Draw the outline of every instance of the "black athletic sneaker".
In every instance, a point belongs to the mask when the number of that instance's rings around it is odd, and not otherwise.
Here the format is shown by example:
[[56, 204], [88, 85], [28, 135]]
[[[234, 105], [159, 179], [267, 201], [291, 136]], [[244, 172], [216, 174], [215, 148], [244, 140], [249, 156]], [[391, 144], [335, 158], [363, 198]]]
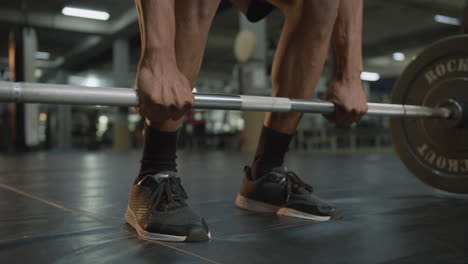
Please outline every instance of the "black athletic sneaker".
[[133, 185], [130, 192], [128, 207], [125, 216], [126, 221], [135, 229], [141, 238], [151, 240], [181, 242], [186, 241], [201, 241], [208, 240], [212, 237], [204, 220], [189, 207], [186, 202], [187, 195], [179, 179], [174, 172], [168, 171], [146, 176], [138, 182]]
[[250, 167], [246, 166], [244, 170], [244, 176], [239, 194], [236, 199], [236, 203], [237, 207], [251, 211], [269, 213], [274, 213], [281, 215], [302, 218], [317, 221], [327, 221], [331, 219], [341, 218], [341, 213], [331, 205], [314, 195], [312, 186], [305, 183], [292, 171], [288, 171], [286, 167], [278, 167], [267, 173], [257, 180], [252, 180], [250, 173]]

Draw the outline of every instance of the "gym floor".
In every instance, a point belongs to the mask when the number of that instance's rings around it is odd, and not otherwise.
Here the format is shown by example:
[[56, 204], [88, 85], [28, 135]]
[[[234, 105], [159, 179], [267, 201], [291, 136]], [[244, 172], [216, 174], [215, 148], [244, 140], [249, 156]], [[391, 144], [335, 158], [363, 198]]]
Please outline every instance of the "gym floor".
[[250, 161], [251, 155], [212, 151], [179, 153], [179, 172], [194, 208], [204, 216], [212, 230], [213, 240], [202, 243], [171, 243], [141, 241], [123, 219], [129, 187], [138, 168], [139, 153], [87, 152], [65, 153], [55, 152], [0, 156], [0, 263], [468, 263], [467, 239], [468, 229], [468, 197], [440, 192], [425, 186], [409, 173], [393, 153], [369, 154], [312, 154], [290, 153], [287, 164], [314, 186], [318, 195], [342, 208], [346, 217], [341, 220], [319, 223], [267, 214], [258, 214], [237, 209], [233, 203], [239, 187], [243, 165]]

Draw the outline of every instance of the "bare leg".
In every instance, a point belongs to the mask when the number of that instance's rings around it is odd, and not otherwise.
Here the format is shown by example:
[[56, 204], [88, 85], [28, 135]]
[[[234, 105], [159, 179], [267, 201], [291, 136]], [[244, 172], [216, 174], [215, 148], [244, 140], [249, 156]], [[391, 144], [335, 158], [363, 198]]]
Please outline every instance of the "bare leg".
[[[272, 72], [273, 96], [303, 99], [310, 99], [312, 96], [320, 76], [329, 46], [333, 28], [337, 15], [339, 0], [298, 0], [294, 1], [276, 0], [267, 0], [282, 9], [285, 16], [285, 21], [278, 47], [276, 51]], [[276, 131], [286, 134], [294, 134], [301, 117], [301, 113], [268, 113], [264, 122], [264, 125]]]
[[210, 27], [220, 1], [221, 0], [200, 0], [194, 1], [176, 0], [175, 4], [176, 28], [176, 36], [175, 43], [177, 62], [180, 71], [186, 76], [193, 87], [197, 79], [201, 64]]
[[[273, 64], [272, 74], [273, 96], [304, 99], [310, 99], [318, 82], [328, 50], [334, 23], [336, 19], [339, 0], [267, 0], [272, 4], [280, 8], [285, 16], [285, 22]], [[261, 133], [256, 152], [251, 168], [251, 177], [255, 178], [262, 177], [274, 168], [282, 166], [284, 162], [284, 157], [288, 149], [290, 142], [299, 122], [301, 117], [301, 113], [268, 113], [264, 121], [264, 127]]]
[[[355, 12], [363, 5], [344, 5], [340, 8], [342, 2], [356, 2], [360, 0], [266, 0], [281, 9], [285, 15], [285, 23], [275, 58], [272, 72], [273, 96], [306, 99], [311, 98], [318, 80], [320, 76], [333, 32], [337, 41], [334, 45], [342, 51], [336, 53], [342, 59], [339, 70], [347, 71], [346, 66], [351, 66], [359, 60], [360, 53], [353, 49], [360, 48], [359, 38], [354, 35], [360, 34], [358, 18], [355, 23], [347, 20], [337, 19], [339, 11], [347, 10], [345, 14], [339, 14], [343, 17], [359, 16], [361, 12]], [[283, 165], [286, 152], [302, 114], [290, 113], [269, 113], [266, 117], [255, 156], [251, 167], [246, 169], [240, 192], [236, 200], [236, 205], [241, 208], [254, 211], [273, 211], [280, 215], [285, 215], [321, 221], [325, 221], [336, 218], [340, 218], [340, 211], [333, 206], [319, 200], [313, 195], [305, 199], [305, 194], [313, 191], [312, 187], [301, 181], [294, 173], [290, 173]], [[359, 115], [360, 111], [353, 113], [353, 109], [362, 106], [362, 101], [355, 100], [346, 104], [335, 103], [338, 108], [344, 106], [345, 114], [351, 113]], [[277, 187], [279, 191], [276, 197], [271, 194], [271, 187], [279, 183]], [[354, 96], [357, 90], [347, 90], [343, 94], [347, 97]], [[345, 80], [344, 85], [335, 87], [349, 87], [350, 82]], [[356, 70], [353, 66], [351, 75], [355, 78]], [[288, 189], [283, 185], [284, 181], [288, 183]], [[351, 52], [358, 55], [349, 56]], [[288, 195], [292, 193], [301, 196]], [[349, 52], [343, 52], [345, 48]], [[337, 113], [340, 117], [344, 115]], [[278, 175], [281, 180], [278, 182]]]
[[[219, 4], [219, 0], [199, 0], [195, 1], [175, 0], [175, 7], [176, 34], [175, 39], [175, 50], [178, 69], [189, 81], [192, 87], [194, 86], [200, 69], [210, 26]], [[182, 120], [168, 120], [155, 126], [158, 130], [171, 132], [177, 130], [180, 126]]]

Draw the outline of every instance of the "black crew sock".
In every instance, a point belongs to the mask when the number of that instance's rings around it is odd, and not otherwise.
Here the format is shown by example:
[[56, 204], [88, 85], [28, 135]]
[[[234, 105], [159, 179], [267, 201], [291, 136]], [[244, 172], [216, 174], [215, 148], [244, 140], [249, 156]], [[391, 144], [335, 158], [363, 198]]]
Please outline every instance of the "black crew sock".
[[264, 126], [261, 133], [256, 153], [251, 168], [251, 175], [250, 173], [252, 179], [257, 179], [267, 173], [274, 168], [283, 165], [285, 153], [288, 151], [288, 147], [293, 136], [294, 135], [285, 134], [278, 132]]
[[145, 124], [145, 139], [142, 160], [141, 159], [140, 171], [137, 180], [146, 175], [152, 175], [164, 171], [176, 171], [176, 152], [178, 132], [169, 132], [159, 131]]

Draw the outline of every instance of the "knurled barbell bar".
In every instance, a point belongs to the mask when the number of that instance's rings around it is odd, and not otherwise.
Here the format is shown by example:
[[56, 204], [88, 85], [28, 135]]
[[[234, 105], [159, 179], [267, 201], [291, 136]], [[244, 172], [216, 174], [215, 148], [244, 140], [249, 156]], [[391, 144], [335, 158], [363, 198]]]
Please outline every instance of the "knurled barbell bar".
[[[92, 87], [52, 84], [24, 83], [0, 82], [0, 101], [8, 102], [29, 103], [64, 104], [81, 105], [97, 105], [130, 107], [139, 105], [138, 95], [136, 89]], [[334, 111], [334, 104], [330, 102], [321, 100], [303, 100], [277, 97], [242, 95], [229, 95], [194, 93], [195, 100], [194, 109], [208, 109], [274, 112], [330, 113]], [[410, 105], [394, 104], [368, 103], [368, 115], [399, 116], [410, 117], [451, 119], [453, 117], [459, 117], [459, 115], [454, 115], [455, 108], [445, 107], [439, 107], [435, 108], [429, 107]], [[455, 101], [446, 101], [447, 106], [454, 104]]]

